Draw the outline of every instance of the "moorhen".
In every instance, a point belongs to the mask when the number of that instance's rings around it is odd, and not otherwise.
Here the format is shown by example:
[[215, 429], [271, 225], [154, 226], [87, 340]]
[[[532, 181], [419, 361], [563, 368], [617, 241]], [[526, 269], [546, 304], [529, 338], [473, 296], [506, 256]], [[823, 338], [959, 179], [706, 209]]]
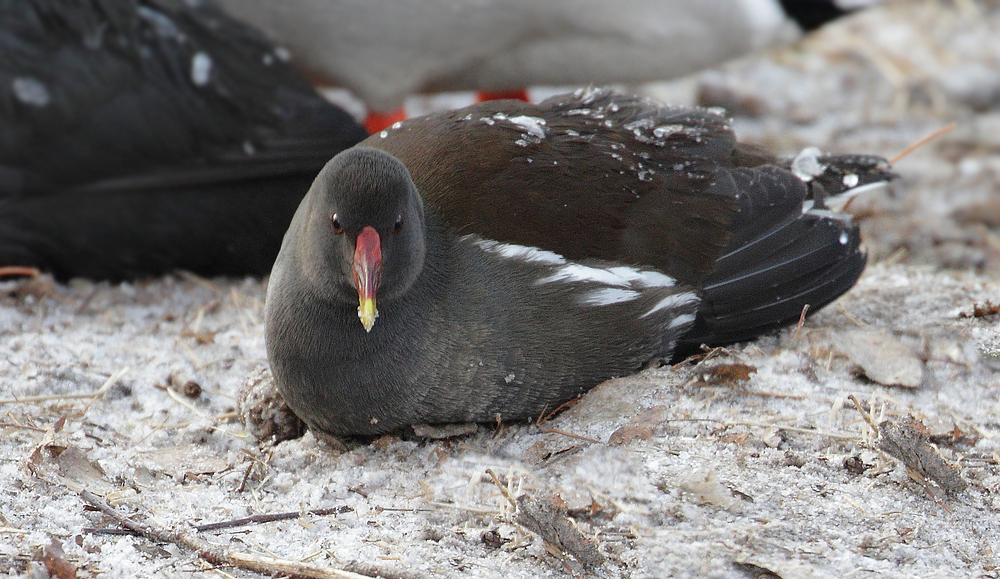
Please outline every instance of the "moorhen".
[[532, 419], [610, 378], [635, 372], [652, 359], [670, 357], [677, 347], [748, 339], [797, 320], [807, 303], [811, 314], [850, 288], [861, 274], [867, 257], [859, 248], [859, 232], [849, 215], [835, 209], [847, 197], [893, 176], [883, 158], [856, 155], [830, 156], [810, 148], [789, 162], [736, 143], [727, 119], [717, 110], [672, 108], [641, 98], [591, 88], [534, 105], [517, 101], [495, 101], [403, 122], [334, 157], [319, 174], [293, 218], [272, 272], [266, 298], [266, 347], [273, 374], [285, 401], [310, 427], [332, 435], [375, 435], [415, 424]]
[[290, 218], [315, 175], [333, 155], [368, 135], [348, 114], [324, 100], [262, 35], [207, 3], [178, 0], [19, 0], [0, 2], [0, 266], [31, 266], [52, 271], [57, 277], [126, 278], [184, 268], [204, 275], [268, 273]]

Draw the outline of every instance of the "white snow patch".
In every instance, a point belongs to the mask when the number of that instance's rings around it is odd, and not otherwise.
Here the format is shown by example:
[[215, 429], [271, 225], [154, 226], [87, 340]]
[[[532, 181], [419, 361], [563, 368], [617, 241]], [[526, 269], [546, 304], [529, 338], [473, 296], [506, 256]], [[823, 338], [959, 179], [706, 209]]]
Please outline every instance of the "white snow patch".
[[546, 123], [544, 119], [536, 117], [525, 116], [520, 116], [512, 117], [507, 120], [520, 128], [530, 135], [540, 139], [544, 139], [546, 134], [544, 127]]
[[39, 79], [32, 77], [15, 77], [12, 82], [12, 86], [14, 95], [17, 100], [27, 105], [41, 108], [47, 106], [51, 101], [51, 95], [46, 85]]
[[685, 126], [678, 124], [673, 124], [669, 125], [662, 125], [653, 129], [653, 135], [658, 139], [662, 139], [675, 133], [685, 131]]
[[809, 182], [818, 176], [823, 174], [827, 167], [818, 161], [818, 157], [823, 153], [818, 147], [807, 147], [800, 152], [793, 160], [791, 164], [791, 170], [797, 178], [804, 182]]
[[206, 52], [197, 52], [193, 57], [191, 63], [191, 69], [190, 73], [192, 82], [197, 86], [205, 86], [210, 80], [214, 62]]

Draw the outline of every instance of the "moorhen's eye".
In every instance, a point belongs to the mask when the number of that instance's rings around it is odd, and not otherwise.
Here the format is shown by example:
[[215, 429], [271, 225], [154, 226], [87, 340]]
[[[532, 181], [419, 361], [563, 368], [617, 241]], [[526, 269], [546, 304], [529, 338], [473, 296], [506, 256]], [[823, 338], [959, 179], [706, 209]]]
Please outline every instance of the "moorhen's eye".
[[333, 214], [330, 219], [331, 221], [334, 233], [338, 235], [344, 233], [344, 229], [339, 219], [337, 214]]
[[399, 216], [396, 221], [394, 225], [394, 232], [397, 233], [401, 231], [402, 230], [404, 221], [402, 216]]

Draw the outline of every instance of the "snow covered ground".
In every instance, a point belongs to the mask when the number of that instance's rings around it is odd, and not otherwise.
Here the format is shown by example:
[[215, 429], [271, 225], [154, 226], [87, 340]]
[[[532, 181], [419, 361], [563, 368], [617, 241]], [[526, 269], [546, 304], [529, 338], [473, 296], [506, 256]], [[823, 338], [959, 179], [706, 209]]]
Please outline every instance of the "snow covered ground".
[[[505, 426], [447, 440], [385, 438], [338, 453], [310, 435], [275, 445], [260, 445], [245, 433], [235, 414], [237, 392], [247, 375], [264, 364], [262, 309], [266, 280], [206, 280], [181, 275], [131, 284], [0, 283], [0, 571], [36, 577], [68, 575], [61, 562], [82, 577], [260, 576], [228, 567], [216, 568], [175, 543], [84, 530], [119, 527], [80, 498], [83, 489], [101, 495], [130, 517], [198, 537], [231, 551], [394, 577], [756, 577], [765, 572], [787, 579], [814, 577], [998, 577], [1000, 561], [1000, 317], [991, 305], [1000, 303], [1000, 2], [913, 0], [870, 11], [830, 27], [798, 46], [748, 59], [680, 81], [640, 88], [675, 102], [730, 106], [735, 114], [739, 136], [791, 155], [808, 144], [832, 151], [894, 155], [918, 138], [954, 121], [956, 129], [898, 162], [901, 180], [892, 190], [854, 203], [870, 252], [870, 267], [856, 288], [796, 329], [716, 353], [704, 361], [658, 368], [602, 385], [565, 412], [541, 424]], [[298, 518], [198, 532], [192, 527], [266, 513], [303, 512]], [[563, 546], [547, 546], [537, 532], [547, 525], [559, 531]], [[500, 488], [531, 502], [516, 513]], [[882, 425], [878, 436], [857, 408]], [[908, 427], [910, 414], [927, 429]]]

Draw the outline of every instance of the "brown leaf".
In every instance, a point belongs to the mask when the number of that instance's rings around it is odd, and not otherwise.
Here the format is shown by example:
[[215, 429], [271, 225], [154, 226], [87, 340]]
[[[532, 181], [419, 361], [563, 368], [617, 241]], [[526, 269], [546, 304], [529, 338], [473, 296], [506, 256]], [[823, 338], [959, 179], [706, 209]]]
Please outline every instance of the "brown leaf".
[[951, 431], [930, 434], [929, 439], [933, 444], [941, 446], [943, 445], [953, 447], [961, 445], [969, 448], [973, 447], [980, 441], [981, 437], [961, 430], [957, 425], [954, 425]]
[[712, 367], [709, 375], [706, 381], [711, 384], [716, 385], [727, 385], [731, 386], [741, 382], [745, 382], [749, 380], [752, 373], [756, 373], [757, 369], [755, 366], [741, 363], [732, 363], [730, 364], [723, 364]]
[[50, 544], [43, 549], [42, 561], [51, 577], [56, 577], [60, 579], [77, 579], [76, 567], [69, 561], [64, 552], [60, 543], [55, 538], [51, 538]]
[[667, 418], [669, 410], [666, 406], [654, 406], [641, 412], [628, 422], [617, 429], [609, 438], [608, 445], [620, 445], [629, 443], [635, 440], [649, 440], [661, 430], [664, 422]]
[[98, 463], [89, 459], [84, 451], [74, 447], [68, 447], [57, 458], [60, 475], [66, 479], [74, 482], [84, 488], [89, 488], [98, 492], [106, 492], [111, 490], [115, 487], [106, 479], [106, 473]]
[[877, 441], [879, 448], [903, 462], [908, 469], [934, 481], [947, 492], [958, 492], [967, 488], [967, 483], [962, 479], [957, 470], [947, 463], [928, 442], [928, 431], [922, 423], [911, 416], [907, 416], [895, 422], [887, 420], [879, 424], [879, 437]]
[[958, 317], [961, 318], [982, 318], [992, 316], [1000, 313], [1000, 304], [994, 304], [988, 300], [984, 304], [974, 303], [973, 306], [973, 310], [971, 313], [965, 312], [960, 313]]
[[733, 434], [720, 437], [719, 441], [723, 443], [735, 443], [742, 448], [746, 443], [751, 433], [748, 432], [740, 434]]

